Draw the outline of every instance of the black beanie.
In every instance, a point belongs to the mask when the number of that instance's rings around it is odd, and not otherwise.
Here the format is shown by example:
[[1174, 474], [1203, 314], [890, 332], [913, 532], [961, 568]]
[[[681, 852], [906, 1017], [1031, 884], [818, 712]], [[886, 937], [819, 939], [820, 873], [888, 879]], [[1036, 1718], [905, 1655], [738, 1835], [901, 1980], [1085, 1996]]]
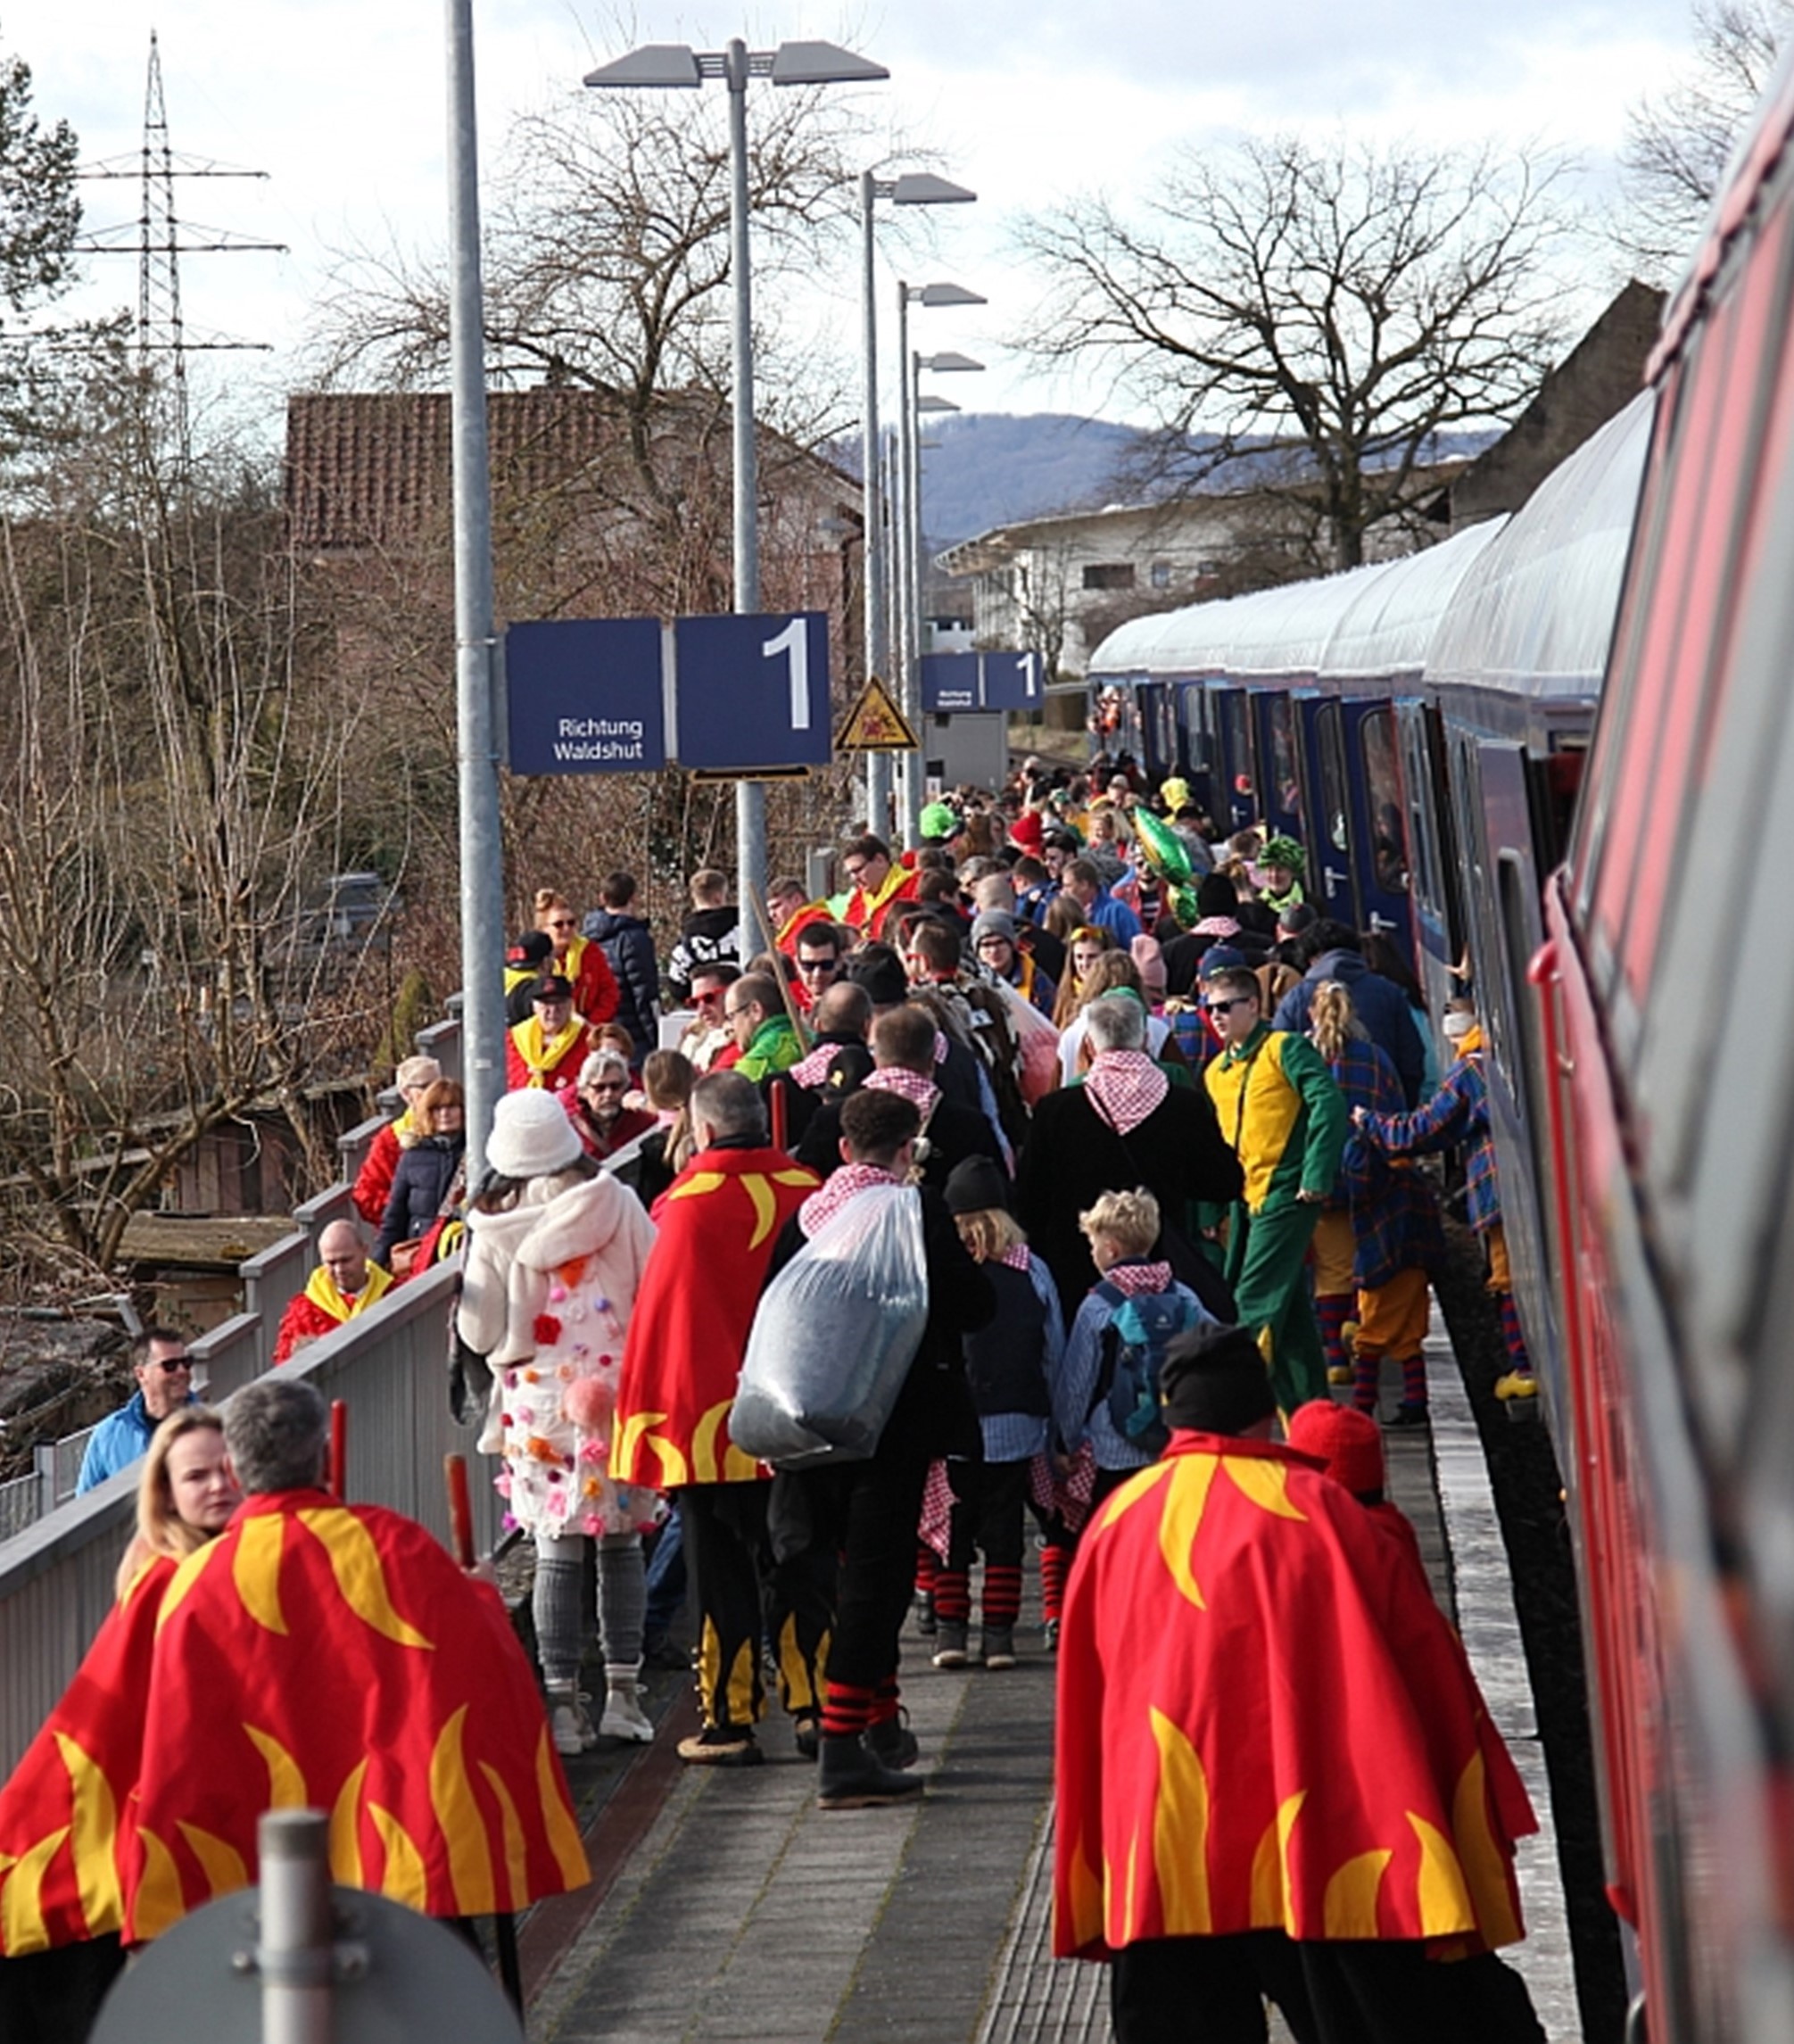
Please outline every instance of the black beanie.
[[847, 964], [846, 978], [863, 988], [876, 1009], [902, 1004], [908, 996], [908, 980], [900, 959], [893, 950], [882, 945], [870, 945]]
[[1010, 1209], [1010, 1183], [999, 1166], [988, 1156], [976, 1154], [964, 1158], [951, 1171], [945, 1189], [946, 1204], [954, 1215]]
[[1160, 1377], [1165, 1419], [1170, 1427], [1237, 1436], [1274, 1412], [1275, 1404], [1265, 1360], [1253, 1336], [1244, 1328], [1209, 1321], [1170, 1342]]
[[1203, 876], [1196, 889], [1200, 920], [1219, 916], [1235, 918], [1239, 906], [1239, 896], [1234, 882], [1225, 874], [1212, 872]]

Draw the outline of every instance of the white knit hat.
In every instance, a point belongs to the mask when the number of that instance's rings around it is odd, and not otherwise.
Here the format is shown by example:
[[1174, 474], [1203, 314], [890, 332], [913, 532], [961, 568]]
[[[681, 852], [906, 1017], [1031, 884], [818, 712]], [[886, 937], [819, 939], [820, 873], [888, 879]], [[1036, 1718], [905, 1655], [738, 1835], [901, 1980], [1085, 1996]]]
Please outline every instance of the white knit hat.
[[568, 1116], [557, 1096], [543, 1090], [527, 1089], [507, 1093], [498, 1101], [485, 1153], [488, 1166], [508, 1178], [525, 1179], [566, 1170], [580, 1158], [583, 1148]]

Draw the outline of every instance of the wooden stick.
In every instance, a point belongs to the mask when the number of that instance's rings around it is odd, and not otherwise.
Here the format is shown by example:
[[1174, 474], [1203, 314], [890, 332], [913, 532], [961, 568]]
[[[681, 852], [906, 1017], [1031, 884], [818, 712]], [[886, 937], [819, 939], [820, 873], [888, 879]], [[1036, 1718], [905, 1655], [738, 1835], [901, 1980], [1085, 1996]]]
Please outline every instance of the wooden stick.
[[345, 1400], [332, 1400], [330, 1410], [329, 1491], [339, 1502], [346, 1499], [346, 1460], [348, 1409]]
[[456, 1452], [444, 1455], [444, 1472], [448, 1495], [452, 1551], [460, 1568], [472, 1568], [475, 1560], [467, 1464], [465, 1456]]

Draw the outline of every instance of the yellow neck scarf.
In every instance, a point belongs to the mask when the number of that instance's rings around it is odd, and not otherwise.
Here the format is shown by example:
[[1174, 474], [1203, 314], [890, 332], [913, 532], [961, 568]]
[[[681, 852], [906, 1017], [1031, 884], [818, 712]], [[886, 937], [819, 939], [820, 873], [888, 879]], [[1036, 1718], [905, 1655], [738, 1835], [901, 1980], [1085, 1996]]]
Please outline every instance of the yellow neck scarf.
[[326, 1268], [320, 1265], [312, 1271], [305, 1288], [305, 1296], [318, 1309], [338, 1321], [345, 1321], [377, 1302], [392, 1286], [393, 1279], [383, 1267], [370, 1262], [363, 1288], [351, 1298], [342, 1293]]
[[565, 1027], [552, 1038], [544, 1039], [540, 1019], [533, 1014], [513, 1028], [511, 1037], [530, 1074], [529, 1086], [539, 1088], [544, 1087], [547, 1074], [556, 1068], [581, 1037], [586, 1026], [575, 1012]]

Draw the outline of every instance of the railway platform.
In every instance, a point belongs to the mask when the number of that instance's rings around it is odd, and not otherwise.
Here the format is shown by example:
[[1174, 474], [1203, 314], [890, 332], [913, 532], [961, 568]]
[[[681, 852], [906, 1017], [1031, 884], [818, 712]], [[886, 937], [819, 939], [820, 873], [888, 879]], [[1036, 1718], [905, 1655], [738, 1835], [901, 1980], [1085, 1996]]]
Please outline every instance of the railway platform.
[[[595, 1869], [594, 1886], [535, 1913], [522, 1930], [531, 2044], [1088, 2044], [1108, 2038], [1106, 1969], [1050, 1957], [1053, 1664], [1025, 1608], [1017, 1669], [935, 1671], [919, 1634], [905, 1638], [905, 1697], [922, 1750], [927, 1793], [911, 1807], [826, 1814], [814, 1808], [814, 1766], [798, 1758], [781, 1719], [767, 1721], [765, 1766], [740, 1772], [685, 1768], [674, 1748], [695, 1720], [683, 1676], [655, 1678], [655, 1744], [575, 1761], [569, 1769]], [[1432, 1432], [1386, 1434], [1392, 1495], [1415, 1522], [1436, 1595], [1460, 1628], [1482, 1685], [1534, 1798], [1542, 1830], [1522, 1847], [1521, 1874], [1530, 1937], [1509, 1957], [1525, 1974], [1551, 2044], [1579, 2044], [1580, 2033], [1548, 1783], [1486, 1466], [1458, 1371], [1436, 1315], [1428, 1358]]]

